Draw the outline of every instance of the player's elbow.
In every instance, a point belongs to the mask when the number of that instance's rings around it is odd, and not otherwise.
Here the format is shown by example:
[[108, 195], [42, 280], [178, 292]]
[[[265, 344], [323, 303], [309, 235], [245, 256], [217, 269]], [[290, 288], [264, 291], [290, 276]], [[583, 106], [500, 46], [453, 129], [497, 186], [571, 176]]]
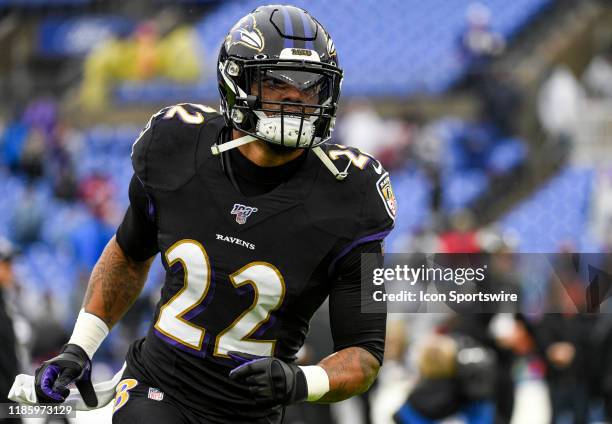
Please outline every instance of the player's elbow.
[[359, 348], [360, 352], [361, 360], [360, 358], [361, 376], [362, 381], [359, 386], [359, 390], [355, 395], [361, 394], [367, 391], [372, 385], [376, 379], [378, 375], [381, 365], [378, 359], [371, 353], [365, 349]]

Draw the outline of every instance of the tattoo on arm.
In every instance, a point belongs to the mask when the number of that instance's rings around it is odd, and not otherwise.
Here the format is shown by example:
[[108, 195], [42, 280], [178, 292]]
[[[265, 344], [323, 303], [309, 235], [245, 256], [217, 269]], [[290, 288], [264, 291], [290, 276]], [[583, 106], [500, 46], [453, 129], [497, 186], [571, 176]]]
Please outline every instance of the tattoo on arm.
[[146, 280], [150, 266], [154, 257], [140, 263], [127, 257], [113, 237], [108, 243], [98, 261], [93, 269], [82, 307], [88, 312], [94, 314], [100, 318], [111, 328], [127, 311], [139, 295]]
[[350, 347], [339, 351], [323, 359], [318, 365], [324, 368], [329, 377], [330, 385], [330, 391], [316, 403], [327, 403], [340, 401], [367, 391], [376, 378], [380, 367], [380, 363], [371, 353], [364, 349], [359, 347]]

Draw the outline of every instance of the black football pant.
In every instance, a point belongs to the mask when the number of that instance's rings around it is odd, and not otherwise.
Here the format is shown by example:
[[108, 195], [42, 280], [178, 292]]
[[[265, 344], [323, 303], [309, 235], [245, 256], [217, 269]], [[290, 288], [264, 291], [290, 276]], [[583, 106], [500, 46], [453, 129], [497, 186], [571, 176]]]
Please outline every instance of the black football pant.
[[220, 420], [208, 420], [201, 418], [174, 399], [157, 389], [130, 377], [124, 373], [124, 378], [117, 387], [117, 393], [115, 397], [112, 424], [222, 424], [279, 424], [283, 421], [281, 412], [260, 420], [253, 419], [247, 421], [234, 419], [230, 417], [225, 417]]

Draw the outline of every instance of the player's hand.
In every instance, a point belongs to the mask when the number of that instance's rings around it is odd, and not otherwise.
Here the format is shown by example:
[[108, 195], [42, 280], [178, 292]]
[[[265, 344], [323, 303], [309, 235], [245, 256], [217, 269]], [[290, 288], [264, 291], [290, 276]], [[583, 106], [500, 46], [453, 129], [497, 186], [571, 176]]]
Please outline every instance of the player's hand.
[[245, 385], [258, 405], [265, 406], [286, 405], [303, 401], [307, 398], [308, 389], [305, 375], [297, 365], [288, 364], [277, 358], [271, 357], [261, 357], [239, 352], [229, 351], [228, 355], [235, 361], [241, 364], [232, 370], [229, 375], [231, 379]]
[[74, 382], [86, 405], [92, 407], [97, 406], [98, 402], [91, 380], [91, 363], [90, 359], [84, 350], [79, 346], [75, 344], [66, 344], [59, 355], [45, 362], [35, 371], [35, 390], [38, 403], [59, 403], [64, 402], [70, 393], [68, 385]]

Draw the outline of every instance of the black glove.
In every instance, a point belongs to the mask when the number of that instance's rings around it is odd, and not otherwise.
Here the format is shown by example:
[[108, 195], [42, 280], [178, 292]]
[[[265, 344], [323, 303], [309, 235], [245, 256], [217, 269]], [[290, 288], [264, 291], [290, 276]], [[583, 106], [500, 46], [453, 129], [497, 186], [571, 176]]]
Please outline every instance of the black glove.
[[82, 397], [86, 405], [90, 407], [95, 407], [99, 404], [91, 380], [91, 362], [87, 354], [80, 346], [73, 344], [66, 344], [59, 355], [45, 362], [35, 371], [35, 388], [37, 399], [39, 403], [60, 403], [65, 401], [70, 392], [66, 386], [74, 382]]
[[305, 375], [297, 365], [288, 364], [279, 359], [272, 357], [261, 357], [239, 352], [229, 351], [228, 355], [235, 361], [241, 364], [232, 370], [229, 375], [230, 379], [246, 385], [257, 405], [269, 407], [279, 405], [286, 405], [303, 401], [307, 398], [308, 390]]

